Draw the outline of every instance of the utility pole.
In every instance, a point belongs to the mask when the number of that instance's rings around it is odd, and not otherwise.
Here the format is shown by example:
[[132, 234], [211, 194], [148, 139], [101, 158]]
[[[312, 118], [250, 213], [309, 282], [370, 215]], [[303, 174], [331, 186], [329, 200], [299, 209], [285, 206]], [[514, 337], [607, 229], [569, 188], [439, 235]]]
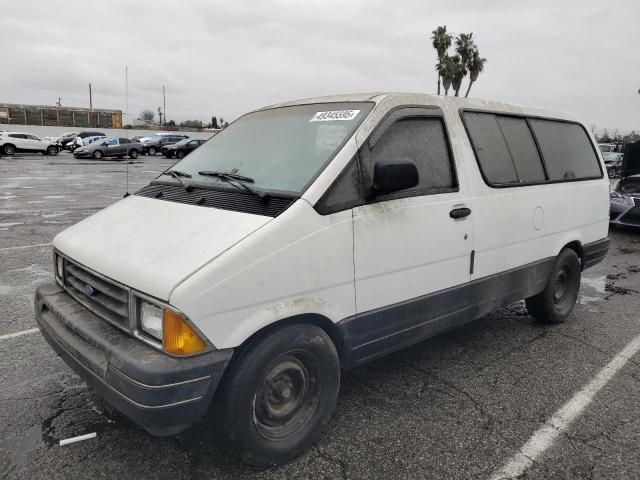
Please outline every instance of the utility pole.
[[61, 107], [61, 97], [58, 97], [58, 100], [56, 104], [59, 107]]
[[125, 109], [125, 113], [128, 113], [128, 66], [125, 66], [125, 92], [126, 102]]
[[90, 109], [92, 112], [92, 87], [90, 82], [89, 84], [89, 95]]
[[165, 87], [163, 84], [162, 88], [163, 92], [163, 114], [166, 124], [166, 100], [165, 91]]
[[162, 129], [162, 121], [163, 117], [162, 108], [159, 106], [157, 110], [158, 110], [159, 119], [160, 129], [161, 131]]

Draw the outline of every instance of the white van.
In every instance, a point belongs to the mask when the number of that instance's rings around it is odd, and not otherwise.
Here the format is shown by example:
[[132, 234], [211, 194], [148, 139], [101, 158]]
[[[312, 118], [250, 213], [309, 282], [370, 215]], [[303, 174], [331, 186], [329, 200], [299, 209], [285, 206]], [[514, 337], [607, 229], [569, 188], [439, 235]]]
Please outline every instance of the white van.
[[608, 251], [609, 184], [597, 146], [583, 123], [572, 115], [506, 104], [419, 94], [373, 93], [309, 99], [267, 107], [245, 115], [139, 191], [60, 233], [54, 240], [55, 282], [39, 287], [34, 298], [37, 321], [48, 342], [102, 397], [153, 434], [176, 434], [209, 411], [217, 420], [215, 425], [249, 464], [268, 465], [288, 460], [316, 441], [334, 410], [340, 383], [340, 372], [481, 317], [496, 308], [524, 299], [531, 315], [543, 322], [560, 323], [570, 316], [579, 291], [581, 271], [602, 260]]

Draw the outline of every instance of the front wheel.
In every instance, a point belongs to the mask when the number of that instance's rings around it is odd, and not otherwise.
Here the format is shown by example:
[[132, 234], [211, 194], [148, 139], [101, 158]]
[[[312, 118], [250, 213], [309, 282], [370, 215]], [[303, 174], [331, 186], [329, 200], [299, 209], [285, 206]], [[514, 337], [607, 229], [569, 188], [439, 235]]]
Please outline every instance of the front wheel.
[[138, 151], [136, 149], [132, 149], [129, 153], [129, 157], [132, 159], [136, 159], [138, 156]]
[[315, 442], [326, 426], [334, 410], [340, 383], [340, 367], [337, 351], [329, 336], [321, 328], [311, 325], [291, 325], [270, 333], [251, 344], [230, 367], [226, 373], [215, 406], [219, 424], [225, 436], [246, 463], [260, 467], [280, 464], [296, 456]]
[[103, 152], [100, 150], [96, 150], [93, 154], [93, 158], [97, 160], [99, 160], [103, 158]]
[[10, 144], [6, 144], [3, 148], [3, 151], [5, 155], [9, 155], [10, 156], [15, 154], [16, 150], [15, 146]]
[[58, 154], [58, 148], [55, 146], [52, 145], [48, 147], [46, 151], [46, 154], [50, 156], [54, 156]]
[[184, 158], [185, 154], [186, 153], [182, 150], [178, 150], [176, 154], [177, 158], [180, 159]]
[[156, 148], [154, 147], [149, 147], [148, 151], [149, 155], [155, 156], [156, 152]]
[[581, 266], [579, 257], [573, 249], [565, 248], [558, 256], [553, 270], [545, 288], [541, 293], [525, 300], [528, 312], [537, 320], [544, 323], [555, 324], [564, 322], [573, 311], [579, 292], [581, 277]]

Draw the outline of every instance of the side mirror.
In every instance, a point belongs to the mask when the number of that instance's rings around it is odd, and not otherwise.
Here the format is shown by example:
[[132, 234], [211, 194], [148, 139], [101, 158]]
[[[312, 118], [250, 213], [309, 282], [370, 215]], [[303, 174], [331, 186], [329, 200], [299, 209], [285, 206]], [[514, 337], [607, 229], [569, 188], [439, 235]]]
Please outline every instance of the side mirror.
[[372, 189], [374, 195], [387, 192], [392, 192], [412, 187], [418, 184], [419, 180], [419, 176], [417, 168], [414, 162], [410, 160], [381, 160], [376, 162], [374, 166], [373, 183]]

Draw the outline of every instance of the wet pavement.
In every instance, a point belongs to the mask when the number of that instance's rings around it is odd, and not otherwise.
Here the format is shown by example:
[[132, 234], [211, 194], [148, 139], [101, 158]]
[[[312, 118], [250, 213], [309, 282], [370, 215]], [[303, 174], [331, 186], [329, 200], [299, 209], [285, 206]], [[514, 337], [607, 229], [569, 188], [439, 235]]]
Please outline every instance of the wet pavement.
[[[510, 460], [542, 425], [598, 374], [640, 331], [640, 231], [612, 230], [608, 259], [584, 274], [580, 297], [572, 320], [556, 327], [534, 323], [521, 302], [500, 310], [462, 328], [447, 333], [344, 374], [337, 409], [327, 431], [313, 448], [285, 466], [257, 471], [240, 464], [217, 438], [215, 425], [206, 420], [175, 437], [156, 439], [111, 410], [55, 355], [34, 327], [32, 300], [35, 286], [52, 277], [50, 241], [57, 232], [121, 198], [127, 189], [126, 162], [77, 161], [67, 153], [56, 157], [26, 156], [0, 159], [0, 359], [0, 478], [51, 479], [111, 478], [324, 479], [421, 478], [438, 479], [488, 478]], [[582, 413], [520, 478], [640, 479], [640, 354], [627, 358], [621, 370], [597, 393]], [[173, 162], [165, 159], [142, 157], [128, 165], [129, 192], [137, 190]], [[58, 440], [97, 431], [97, 438], [60, 448]]]

